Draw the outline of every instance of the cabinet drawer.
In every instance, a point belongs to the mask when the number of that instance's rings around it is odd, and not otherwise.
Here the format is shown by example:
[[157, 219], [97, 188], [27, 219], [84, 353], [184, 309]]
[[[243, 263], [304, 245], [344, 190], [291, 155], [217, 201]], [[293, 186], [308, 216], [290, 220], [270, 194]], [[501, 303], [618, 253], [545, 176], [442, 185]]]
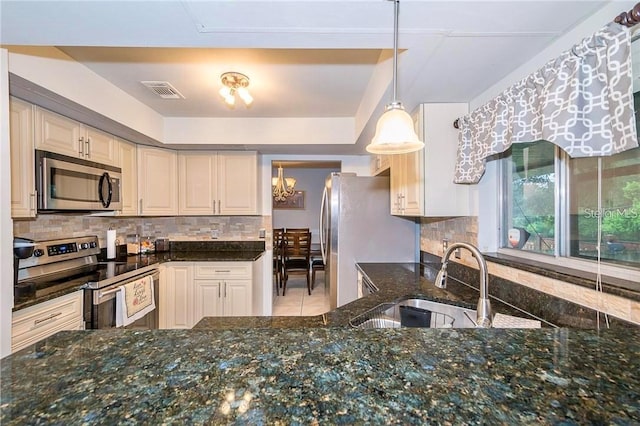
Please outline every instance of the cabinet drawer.
[[243, 279], [251, 279], [252, 274], [251, 267], [251, 262], [217, 262], [213, 263], [196, 263], [194, 279], [226, 278]]
[[17, 346], [21, 346], [26, 345], [47, 337], [58, 331], [66, 329], [79, 329], [82, 323], [82, 290], [74, 293], [57, 298], [13, 313], [12, 322], [12, 349]]

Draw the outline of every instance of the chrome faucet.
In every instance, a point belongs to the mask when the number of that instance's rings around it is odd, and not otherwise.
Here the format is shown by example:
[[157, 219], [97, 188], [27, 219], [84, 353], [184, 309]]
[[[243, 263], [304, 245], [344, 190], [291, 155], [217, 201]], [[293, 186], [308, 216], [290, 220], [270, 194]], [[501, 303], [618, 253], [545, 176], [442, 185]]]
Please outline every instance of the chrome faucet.
[[477, 308], [476, 327], [488, 328], [491, 327], [491, 308], [488, 296], [488, 275], [486, 262], [483, 256], [477, 248], [470, 244], [458, 242], [450, 245], [442, 257], [442, 266], [436, 277], [434, 284], [440, 288], [446, 288], [447, 280], [447, 264], [450, 256], [457, 248], [464, 248], [470, 251], [476, 259], [478, 263], [480, 275], [480, 297], [478, 301]]

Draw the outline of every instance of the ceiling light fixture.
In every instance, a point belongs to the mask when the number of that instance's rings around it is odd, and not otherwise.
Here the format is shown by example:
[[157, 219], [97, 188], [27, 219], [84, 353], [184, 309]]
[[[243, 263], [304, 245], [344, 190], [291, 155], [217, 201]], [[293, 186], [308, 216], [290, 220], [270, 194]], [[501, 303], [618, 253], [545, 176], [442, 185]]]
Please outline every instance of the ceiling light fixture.
[[253, 98], [250, 94], [247, 88], [249, 86], [250, 82], [249, 78], [243, 74], [235, 72], [226, 72], [221, 75], [221, 81], [223, 85], [219, 92], [226, 104], [232, 107], [235, 105], [235, 94], [237, 93], [247, 107], [249, 107], [253, 102]]
[[393, 101], [385, 106], [385, 111], [378, 121], [376, 127], [376, 132], [371, 142], [366, 148], [367, 151], [374, 154], [401, 154], [420, 150], [424, 147], [424, 143], [420, 141], [414, 129], [414, 123], [410, 116], [404, 109], [401, 102], [397, 100], [397, 67], [398, 45], [398, 28], [399, 0], [389, 0], [394, 2], [394, 30], [393, 65]]
[[276, 201], [285, 201], [287, 197], [294, 195], [294, 187], [297, 180], [291, 177], [284, 178], [283, 167], [282, 169], [281, 163], [278, 168], [278, 176], [272, 178], [273, 196]]

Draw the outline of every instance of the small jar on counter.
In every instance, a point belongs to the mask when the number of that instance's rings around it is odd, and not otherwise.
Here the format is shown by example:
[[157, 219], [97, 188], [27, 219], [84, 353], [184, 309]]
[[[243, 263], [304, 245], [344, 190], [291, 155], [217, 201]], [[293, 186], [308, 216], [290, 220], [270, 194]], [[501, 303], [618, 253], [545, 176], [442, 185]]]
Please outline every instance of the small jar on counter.
[[151, 253], [155, 252], [155, 241], [152, 237], [148, 236], [146, 237], [142, 237], [140, 245], [140, 253], [142, 254]]
[[128, 234], [127, 237], [127, 243], [126, 241], [127, 249], [127, 255], [136, 255], [140, 253], [140, 246], [139, 235], [137, 234]]

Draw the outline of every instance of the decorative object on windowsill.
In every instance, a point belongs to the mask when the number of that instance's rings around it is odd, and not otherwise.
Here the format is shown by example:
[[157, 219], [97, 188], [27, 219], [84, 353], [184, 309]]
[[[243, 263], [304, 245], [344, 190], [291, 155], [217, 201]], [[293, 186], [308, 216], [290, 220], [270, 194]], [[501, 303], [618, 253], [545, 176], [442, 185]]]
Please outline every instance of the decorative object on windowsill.
[[227, 72], [221, 75], [221, 81], [223, 85], [219, 92], [226, 104], [230, 107], [235, 107], [235, 94], [237, 93], [244, 103], [247, 108], [253, 103], [253, 98], [247, 89], [250, 83], [249, 78], [243, 74], [235, 72]]
[[273, 201], [272, 206], [273, 209], [305, 209], [305, 191], [296, 190], [293, 194], [282, 201], [277, 201], [274, 197]]
[[397, 67], [398, 45], [398, 28], [399, 0], [389, 0], [394, 2], [394, 35], [393, 58], [393, 101], [385, 106], [385, 111], [378, 121], [376, 127], [376, 132], [371, 142], [366, 148], [367, 151], [374, 154], [401, 154], [420, 150], [424, 147], [424, 143], [420, 141], [414, 130], [414, 124], [412, 119], [409, 114], [405, 111], [403, 105], [397, 98]]
[[283, 169], [281, 165], [279, 165], [278, 170], [278, 176], [273, 178], [272, 179], [273, 195], [274, 201], [278, 201], [282, 202], [295, 193], [294, 188], [296, 181], [294, 178], [288, 177], [284, 177]]
[[634, 109], [632, 83], [631, 32], [625, 25], [611, 22], [535, 72], [509, 88], [497, 97], [469, 114], [457, 120], [460, 131], [454, 183], [477, 183], [484, 173], [486, 157], [506, 151], [513, 143], [547, 140], [561, 148], [574, 158], [607, 156], [638, 147]]

